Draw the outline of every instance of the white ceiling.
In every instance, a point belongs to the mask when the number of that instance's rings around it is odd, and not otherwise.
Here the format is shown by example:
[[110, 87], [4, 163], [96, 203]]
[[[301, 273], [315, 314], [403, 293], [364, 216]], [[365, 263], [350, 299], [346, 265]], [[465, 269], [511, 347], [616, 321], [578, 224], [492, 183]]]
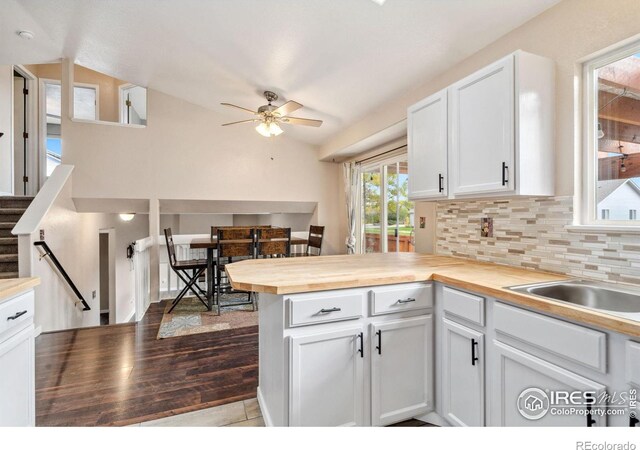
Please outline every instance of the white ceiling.
[[[291, 99], [306, 105], [294, 115], [325, 120], [321, 129], [286, 126], [291, 135], [302, 141], [318, 144], [366, 114], [375, 114], [375, 108], [411, 86], [444, 70], [555, 4], [560, 0], [387, 0], [383, 7], [369, 0], [40, 0], [4, 0], [0, 17], [0, 64], [46, 62], [62, 57], [73, 57], [79, 64], [137, 84], [147, 86], [221, 112], [229, 122], [246, 118], [242, 111], [226, 110], [219, 102], [230, 102], [253, 109], [265, 103], [260, 93], [268, 88], [280, 94], [282, 102]], [[33, 31], [36, 37], [30, 42], [17, 37], [15, 32], [22, 29]]]

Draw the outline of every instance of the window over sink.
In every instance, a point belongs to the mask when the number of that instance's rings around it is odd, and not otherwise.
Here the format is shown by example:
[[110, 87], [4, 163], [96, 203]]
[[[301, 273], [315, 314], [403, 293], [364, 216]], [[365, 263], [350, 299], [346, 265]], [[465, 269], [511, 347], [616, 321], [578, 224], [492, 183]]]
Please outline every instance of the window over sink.
[[586, 175], [584, 179], [582, 223], [586, 225], [623, 226], [640, 226], [636, 212], [640, 207], [640, 41], [609, 52], [584, 64], [584, 76], [586, 91], [585, 111], [586, 145]]

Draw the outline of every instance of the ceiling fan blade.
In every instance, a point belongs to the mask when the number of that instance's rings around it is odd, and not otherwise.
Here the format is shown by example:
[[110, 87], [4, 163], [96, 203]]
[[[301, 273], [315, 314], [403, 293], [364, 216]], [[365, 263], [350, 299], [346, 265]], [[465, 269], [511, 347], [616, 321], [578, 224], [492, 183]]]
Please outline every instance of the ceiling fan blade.
[[227, 126], [237, 124], [253, 122], [258, 122], [261, 120], [259, 119], [248, 119], [250, 120], [246, 120], [234, 122], [222, 124], [222, 126]]
[[257, 114], [258, 113], [247, 108], [228, 103], [221, 103], [221, 105], [227, 106], [242, 110], [253, 114]]
[[316, 127], [320, 127], [324, 121], [320, 120], [310, 119], [303, 118], [289, 117], [285, 117], [279, 120], [283, 121], [282, 122], [296, 125], [300, 125]]
[[303, 107], [303, 105], [298, 103], [294, 101], [288, 101], [273, 111], [273, 113], [279, 114], [281, 117], [286, 116], [291, 113]]

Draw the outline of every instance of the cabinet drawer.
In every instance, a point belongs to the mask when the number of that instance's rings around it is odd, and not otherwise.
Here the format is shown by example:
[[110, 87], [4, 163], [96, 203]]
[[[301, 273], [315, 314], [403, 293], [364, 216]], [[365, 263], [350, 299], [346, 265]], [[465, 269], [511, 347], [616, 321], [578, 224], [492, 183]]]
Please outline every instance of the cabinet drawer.
[[494, 310], [494, 318], [496, 331], [517, 339], [525, 343], [600, 372], [606, 374], [606, 334], [584, 327], [511, 306], [496, 302]]
[[288, 299], [289, 326], [294, 327], [329, 322], [363, 318], [364, 292], [351, 292], [326, 294], [294, 296]]
[[631, 341], [626, 341], [626, 382], [632, 384], [639, 388], [640, 388], [640, 343]]
[[378, 315], [394, 313], [411, 310], [423, 309], [432, 307], [433, 303], [432, 283], [413, 283], [411, 284], [397, 285], [375, 288], [370, 291], [371, 311], [371, 315]]
[[0, 304], [0, 335], [1, 335], [10, 330], [18, 330], [26, 325], [27, 322], [31, 322], [34, 314], [34, 295], [33, 291], [28, 291]]
[[484, 326], [485, 322], [485, 299], [481, 297], [447, 287], [443, 287], [443, 307], [446, 312], [452, 315], [462, 318], [479, 325]]

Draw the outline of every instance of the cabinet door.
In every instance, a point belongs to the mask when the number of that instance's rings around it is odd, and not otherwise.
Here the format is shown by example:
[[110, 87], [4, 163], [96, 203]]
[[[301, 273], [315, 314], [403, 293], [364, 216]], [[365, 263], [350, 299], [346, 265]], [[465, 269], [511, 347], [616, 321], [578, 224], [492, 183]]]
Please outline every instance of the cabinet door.
[[459, 426], [485, 426], [485, 414], [484, 363], [484, 334], [443, 318], [442, 367], [443, 410], [444, 416], [451, 424]]
[[372, 324], [371, 329], [371, 342], [370, 346], [372, 374], [372, 425], [377, 426], [390, 424], [424, 414], [433, 409], [433, 315], [428, 315], [415, 318]]
[[30, 326], [19, 333], [0, 344], [0, 426], [35, 426], [35, 421], [34, 346], [33, 326]]
[[[596, 420], [588, 426], [605, 426], [605, 421], [600, 415], [588, 416], [584, 413], [571, 415], [559, 414], [552, 414], [553, 406], [543, 399], [551, 392], [593, 392], [596, 398], [604, 392], [605, 386], [500, 342], [494, 341], [493, 346], [496, 356], [491, 372], [492, 386], [492, 402], [490, 406], [491, 425], [496, 426], [587, 426], [588, 419]], [[580, 405], [570, 405], [583, 410], [588, 408]], [[530, 390], [537, 389], [538, 394]], [[525, 417], [521, 410], [530, 417]]]
[[514, 189], [515, 120], [514, 115], [514, 57], [510, 56], [453, 85], [450, 89], [452, 178], [454, 194], [467, 194], [509, 191]]
[[337, 331], [305, 336], [295, 336], [290, 338], [290, 367], [289, 422], [290, 426], [350, 426], [363, 425], [363, 403], [364, 386], [363, 363], [364, 359], [363, 326], [359, 326]]
[[446, 197], [448, 192], [447, 159], [447, 91], [443, 90], [409, 108], [407, 117], [408, 121], [407, 136], [408, 142], [409, 198], [416, 199]]

